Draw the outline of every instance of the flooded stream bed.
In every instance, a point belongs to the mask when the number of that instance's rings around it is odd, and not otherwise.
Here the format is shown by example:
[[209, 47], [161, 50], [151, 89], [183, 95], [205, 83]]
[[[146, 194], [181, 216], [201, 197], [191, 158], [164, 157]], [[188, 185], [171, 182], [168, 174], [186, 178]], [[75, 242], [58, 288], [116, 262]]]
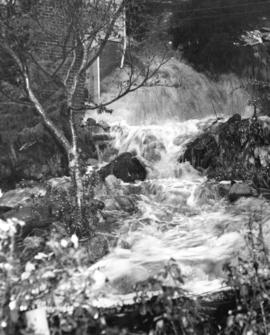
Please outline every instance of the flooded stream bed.
[[[260, 213], [265, 231], [265, 239], [269, 240], [270, 219], [270, 206], [264, 198], [242, 198], [233, 204], [220, 196], [216, 182], [210, 181], [187, 162], [179, 163], [178, 159], [188, 141], [198, 135], [206, 125], [213, 121], [205, 119], [171, 123], [161, 125], [131, 126], [124, 124], [115, 124], [112, 128], [112, 133], [115, 139], [114, 145], [120, 153], [125, 152], [133, 152], [146, 165], [148, 172], [147, 180], [133, 184], [124, 183], [119, 181], [117, 193], [135, 199], [137, 210], [131, 214], [119, 219], [117, 232], [118, 240], [117, 246], [111, 249], [108, 255], [93, 265], [88, 271], [94, 282], [92, 289], [93, 305], [109, 306], [131, 300], [134, 288], [138, 283], [159, 275], [172, 258], [180, 268], [185, 283], [180, 286], [192, 294], [198, 295], [225, 289], [223, 265], [228, 262], [236, 262], [239, 252], [245, 258], [245, 237], [247, 230], [247, 224], [254, 213]], [[166, 285], [176, 285], [176, 283], [165, 282]]]

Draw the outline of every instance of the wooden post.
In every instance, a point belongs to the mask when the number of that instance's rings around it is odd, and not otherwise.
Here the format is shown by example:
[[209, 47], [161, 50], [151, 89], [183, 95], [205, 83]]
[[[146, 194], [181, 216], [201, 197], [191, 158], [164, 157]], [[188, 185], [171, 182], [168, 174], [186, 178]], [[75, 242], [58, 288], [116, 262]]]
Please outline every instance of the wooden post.
[[98, 103], [100, 102], [101, 87], [100, 89], [100, 57], [98, 57], [96, 63], [96, 95], [95, 99], [98, 100], [94, 102]]
[[123, 45], [121, 61], [120, 66], [121, 70], [124, 67], [125, 57], [127, 45], [127, 41], [126, 28], [126, 12], [124, 9], [123, 20]]
[[90, 98], [91, 101], [97, 104], [100, 102], [100, 96], [101, 92], [100, 85], [100, 57], [97, 58], [97, 59], [91, 67], [87, 70], [86, 75], [86, 82], [87, 86], [86, 88], [88, 91]]

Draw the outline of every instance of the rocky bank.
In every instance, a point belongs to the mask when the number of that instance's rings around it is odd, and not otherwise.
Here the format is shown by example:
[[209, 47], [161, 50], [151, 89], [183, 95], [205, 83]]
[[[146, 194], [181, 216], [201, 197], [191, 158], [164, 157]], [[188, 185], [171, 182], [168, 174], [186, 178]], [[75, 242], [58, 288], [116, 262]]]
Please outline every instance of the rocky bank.
[[251, 186], [255, 188], [266, 196], [269, 195], [270, 181], [269, 165], [270, 161], [270, 118], [265, 116], [258, 117], [254, 116], [249, 119], [242, 119], [240, 115], [235, 114], [225, 122], [216, 122], [202, 132], [200, 136], [192, 140], [186, 145], [186, 149], [179, 159], [179, 162], [188, 161], [197, 169], [204, 172], [208, 177], [219, 181], [224, 180], [231, 181], [232, 184], [239, 180], [248, 182]]

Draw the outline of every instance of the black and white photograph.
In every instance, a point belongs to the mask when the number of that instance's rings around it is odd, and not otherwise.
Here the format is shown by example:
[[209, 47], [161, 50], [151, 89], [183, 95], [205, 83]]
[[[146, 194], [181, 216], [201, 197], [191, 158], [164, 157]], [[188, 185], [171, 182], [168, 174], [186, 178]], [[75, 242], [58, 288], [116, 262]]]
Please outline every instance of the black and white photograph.
[[0, 0], [0, 335], [270, 335], [270, 0]]

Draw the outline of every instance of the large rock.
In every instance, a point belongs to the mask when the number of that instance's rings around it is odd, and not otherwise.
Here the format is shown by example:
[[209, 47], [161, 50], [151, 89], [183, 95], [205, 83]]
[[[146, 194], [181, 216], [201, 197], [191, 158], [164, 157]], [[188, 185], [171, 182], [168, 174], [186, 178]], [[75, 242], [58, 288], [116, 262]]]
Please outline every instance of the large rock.
[[56, 191], [60, 193], [69, 193], [72, 185], [71, 184], [71, 178], [66, 176], [63, 177], [53, 178], [47, 181], [47, 186], [50, 191]]
[[208, 177], [220, 180], [251, 180], [256, 187], [266, 189], [270, 188], [270, 172], [269, 168], [270, 156], [270, 118], [264, 117], [254, 117], [250, 119], [241, 119], [240, 115], [236, 114], [225, 122], [215, 124], [209, 127], [198, 137], [187, 144], [185, 152], [179, 159], [179, 162], [188, 161], [196, 168], [206, 170]]
[[11, 190], [3, 194], [3, 195], [0, 199], [0, 208], [6, 208], [11, 209], [15, 208], [19, 206], [24, 206], [32, 202], [33, 198], [43, 196], [47, 193], [46, 192], [45, 188], [39, 187], [35, 187], [31, 188], [21, 188], [13, 190]]
[[183, 161], [190, 161], [195, 168], [201, 168], [206, 169], [211, 166], [215, 166], [217, 158], [219, 154], [219, 150], [218, 145], [214, 136], [210, 134], [206, 133], [194, 140], [194, 141], [187, 145], [187, 148], [184, 154], [180, 160]]
[[102, 180], [105, 180], [106, 177], [110, 175], [114, 175], [115, 177], [120, 179], [126, 182], [133, 182], [137, 180], [145, 180], [147, 173], [145, 168], [138, 159], [128, 152], [119, 155], [118, 157], [108, 164], [100, 169], [99, 172]]
[[135, 211], [136, 210], [136, 206], [134, 202], [131, 197], [125, 196], [116, 196], [114, 200], [116, 201], [118, 208], [126, 212], [131, 213]]
[[147, 134], [149, 135], [146, 135], [143, 141], [143, 146], [142, 155], [147, 161], [156, 162], [161, 160], [161, 157], [162, 153], [166, 154], [166, 149], [163, 143], [157, 139], [157, 137], [151, 134]]
[[50, 215], [50, 207], [45, 204], [44, 206], [42, 202], [37, 206], [37, 204], [30, 203], [24, 207], [18, 207], [11, 210], [1, 215], [1, 218], [5, 220], [14, 218], [25, 223], [23, 226], [18, 226], [18, 235], [23, 238], [36, 232], [40, 233], [40, 230], [46, 231], [50, 227], [52, 223], [52, 219]]
[[247, 197], [258, 196], [258, 192], [252, 187], [245, 183], [235, 183], [231, 186], [228, 197], [230, 201], [235, 201], [242, 197]]
[[217, 185], [217, 187], [218, 195], [222, 197], [226, 197], [226, 199], [229, 195], [230, 190], [232, 185], [231, 181], [225, 180], [227, 181], [220, 181]]
[[52, 221], [50, 208], [46, 201], [44, 203], [44, 197], [46, 193], [46, 189], [42, 187], [34, 187], [32, 188], [25, 188], [12, 190], [5, 193], [0, 199], [0, 217], [5, 220], [15, 218], [20, 221], [24, 222], [24, 226], [18, 226], [18, 235], [20, 238], [24, 238], [29, 235], [31, 235], [34, 231], [47, 230], [50, 225], [51, 225]]

